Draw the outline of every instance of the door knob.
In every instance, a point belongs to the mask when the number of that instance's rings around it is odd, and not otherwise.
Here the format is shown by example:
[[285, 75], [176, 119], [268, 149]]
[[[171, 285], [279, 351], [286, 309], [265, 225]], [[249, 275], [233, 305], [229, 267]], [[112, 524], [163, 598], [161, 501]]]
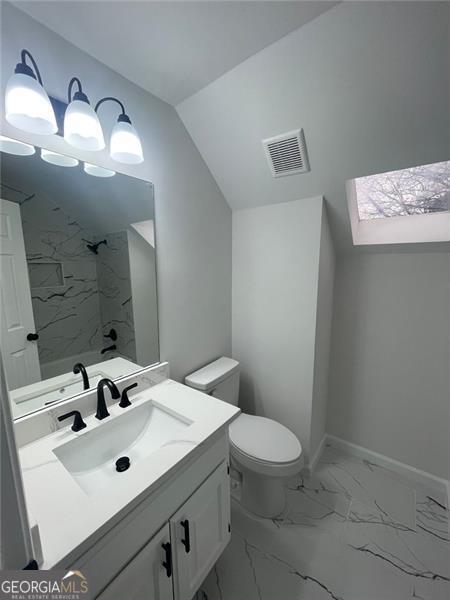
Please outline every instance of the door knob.
[[30, 341], [35, 341], [39, 339], [39, 335], [36, 333], [29, 333], [27, 336], [27, 340]]

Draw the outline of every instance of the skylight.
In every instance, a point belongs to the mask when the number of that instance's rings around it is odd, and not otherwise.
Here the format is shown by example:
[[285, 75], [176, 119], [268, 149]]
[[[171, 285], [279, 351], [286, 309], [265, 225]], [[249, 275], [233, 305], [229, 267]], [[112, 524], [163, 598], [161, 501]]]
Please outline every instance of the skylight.
[[354, 179], [359, 219], [360, 221], [385, 218], [441, 213], [450, 211], [450, 161], [425, 165], [358, 178]]
[[354, 245], [413, 244], [417, 243], [450, 242], [450, 161], [436, 163], [352, 179], [346, 182], [348, 207]]

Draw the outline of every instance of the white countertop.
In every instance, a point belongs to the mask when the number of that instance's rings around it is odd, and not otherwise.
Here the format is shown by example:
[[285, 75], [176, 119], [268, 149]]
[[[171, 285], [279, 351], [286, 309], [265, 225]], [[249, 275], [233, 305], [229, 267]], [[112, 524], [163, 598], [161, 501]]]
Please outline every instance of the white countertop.
[[[209, 438], [232, 421], [241, 412], [238, 408], [171, 380], [167, 380], [150, 388], [129, 396], [133, 405], [123, 410], [116, 404], [108, 408], [111, 416], [101, 422], [92, 415], [84, 419], [88, 427], [75, 434], [70, 428], [71, 418], [67, 427], [23, 447], [20, 451], [20, 458], [28, 508], [39, 526], [44, 562], [41, 568], [50, 569], [79, 546], [86, 545], [85, 541], [119, 513], [126, 514], [128, 505], [142, 499], [158, 488], [162, 483], [175, 474], [181, 463]], [[120, 476], [116, 482], [95, 495], [88, 496], [54, 454], [54, 450], [77, 437], [81, 437], [103, 425], [150, 400], [168, 412], [182, 417], [192, 422], [179, 436], [172, 439], [170, 444], [156, 450]]]

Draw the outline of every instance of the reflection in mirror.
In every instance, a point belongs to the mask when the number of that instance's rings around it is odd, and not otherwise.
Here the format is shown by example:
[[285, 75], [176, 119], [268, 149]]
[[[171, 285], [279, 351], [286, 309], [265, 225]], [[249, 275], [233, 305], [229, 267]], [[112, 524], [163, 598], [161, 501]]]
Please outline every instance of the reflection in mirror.
[[33, 156], [23, 156], [1, 153], [0, 259], [1, 349], [15, 418], [79, 393], [106, 377], [114, 379], [159, 361], [157, 307], [153, 187], [150, 183], [89, 165], [87, 171], [83, 164], [67, 156], [49, 164], [47, 152], [38, 150]]

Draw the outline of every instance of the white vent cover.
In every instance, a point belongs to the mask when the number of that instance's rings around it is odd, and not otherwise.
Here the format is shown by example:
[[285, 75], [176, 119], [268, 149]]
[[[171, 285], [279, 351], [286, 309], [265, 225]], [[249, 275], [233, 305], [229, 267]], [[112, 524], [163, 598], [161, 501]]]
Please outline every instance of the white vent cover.
[[291, 131], [262, 141], [266, 156], [271, 170], [274, 177], [282, 176], [306, 172], [310, 170], [303, 129]]

